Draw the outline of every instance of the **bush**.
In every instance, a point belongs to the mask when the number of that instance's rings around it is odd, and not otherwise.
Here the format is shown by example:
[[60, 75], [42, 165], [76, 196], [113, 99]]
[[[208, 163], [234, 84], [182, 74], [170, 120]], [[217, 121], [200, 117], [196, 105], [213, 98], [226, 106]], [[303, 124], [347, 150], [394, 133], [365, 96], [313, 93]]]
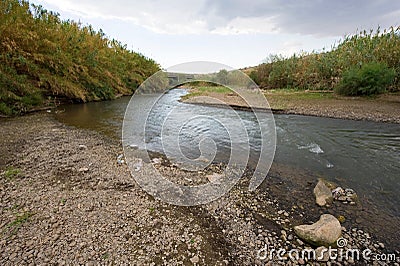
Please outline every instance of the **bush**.
[[360, 67], [355, 65], [343, 73], [341, 80], [335, 89], [336, 93], [343, 95], [349, 96], [366, 95], [370, 95], [379, 94], [385, 92], [389, 85], [393, 82], [395, 75], [395, 70], [387, 67], [387, 65], [382, 63], [373, 62], [365, 64]]
[[13, 114], [13, 110], [8, 106], [7, 105], [6, 103], [2, 102], [0, 102], [0, 115], [4, 115], [9, 116]]

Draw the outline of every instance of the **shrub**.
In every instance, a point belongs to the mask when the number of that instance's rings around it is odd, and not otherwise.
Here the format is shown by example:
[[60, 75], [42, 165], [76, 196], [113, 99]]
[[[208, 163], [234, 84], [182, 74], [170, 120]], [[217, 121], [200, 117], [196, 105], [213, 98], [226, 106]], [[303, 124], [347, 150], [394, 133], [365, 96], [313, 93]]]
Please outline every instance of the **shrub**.
[[12, 115], [13, 114], [13, 110], [8, 106], [7, 105], [6, 103], [2, 102], [0, 102], [0, 114], [2, 114], [8, 116]]
[[361, 67], [357, 66], [353, 66], [343, 73], [341, 80], [335, 89], [336, 93], [343, 95], [351, 96], [362, 95], [371, 95], [383, 93], [387, 88], [393, 81], [395, 76], [395, 70], [387, 67], [387, 65], [382, 63], [373, 62], [364, 64]]

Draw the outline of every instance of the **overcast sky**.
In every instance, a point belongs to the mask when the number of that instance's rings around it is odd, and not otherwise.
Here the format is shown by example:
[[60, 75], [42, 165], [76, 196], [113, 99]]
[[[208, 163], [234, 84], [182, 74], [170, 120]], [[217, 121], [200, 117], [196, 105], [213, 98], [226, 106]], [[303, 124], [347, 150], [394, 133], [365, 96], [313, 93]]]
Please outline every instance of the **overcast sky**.
[[379, 24], [382, 28], [400, 25], [400, 0], [249, 0], [245, 1], [241, 0], [170, 0], [166, 1], [156, 0], [116, 0], [110, 1], [88, 0], [31, 0], [32, 3], [39, 4], [50, 10], [60, 13], [61, 18], [79, 20], [84, 24], [90, 24], [97, 30], [101, 28], [109, 38], [115, 38], [126, 44], [131, 49], [154, 59], [165, 68], [181, 63], [193, 61], [213, 61], [237, 68], [258, 65], [270, 54], [278, 54], [289, 55], [295, 52], [328, 49], [346, 34], [353, 34], [358, 29], [375, 29]]

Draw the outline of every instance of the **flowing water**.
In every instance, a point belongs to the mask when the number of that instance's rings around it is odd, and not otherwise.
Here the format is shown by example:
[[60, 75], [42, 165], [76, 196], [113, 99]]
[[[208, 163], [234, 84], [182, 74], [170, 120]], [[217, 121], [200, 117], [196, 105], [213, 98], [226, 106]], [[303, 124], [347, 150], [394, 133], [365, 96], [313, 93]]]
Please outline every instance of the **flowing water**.
[[[400, 182], [400, 125], [396, 124], [382, 123], [293, 115], [274, 115], [277, 137], [277, 143], [274, 161], [281, 164], [299, 168], [336, 182], [345, 187], [353, 188], [359, 193], [371, 199], [375, 205], [399, 218]], [[163, 152], [161, 137], [162, 120], [177, 106], [182, 113], [189, 112], [217, 118], [213, 119], [198, 118], [186, 123], [179, 133], [179, 148], [187, 158], [197, 158], [200, 153], [198, 146], [199, 141], [198, 136], [206, 136], [213, 139], [218, 150], [216, 160], [223, 161], [229, 159], [231, 145], [226, 127], [218, 123], [218, 117], [229, 117], [239, 115], [241, 122], [246, 128], [250, 146], [250, 163], [255, 163], [260, 147], [260, 135], [258, 125], [254, 114], [250, 112], [182, 103], [177, 100], [187, 92], [183, 89], [174, 89], [163, 96], [149, 117], [146, 127], [146, 149], [158, 152]], [[113, 101], [88, 103], [79, 105], [64, 106], [65, 112], [58, 114], [58, 119], [67, 124], [95, 130], [116, 138], [121, 138], [121, 128], [123, 119], [130, 97], [124, 97]], [[137, 104], [152, 96], [144, 95], [134, 99]], [[231, 123], [235, 126], [236, 120], [232, 118]]]

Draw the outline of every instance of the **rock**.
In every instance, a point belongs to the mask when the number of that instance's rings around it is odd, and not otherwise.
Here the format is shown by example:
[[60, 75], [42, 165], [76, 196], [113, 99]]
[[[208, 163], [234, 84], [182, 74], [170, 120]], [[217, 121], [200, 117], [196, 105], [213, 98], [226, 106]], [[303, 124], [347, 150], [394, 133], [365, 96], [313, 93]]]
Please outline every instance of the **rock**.
[[337, 218], [340, 223], [344, 223], [346, 219], [345, 218], [343, 215], [339, 215], [338, 218]]
[[161, 164], [162, 163], [162, 159], [160, 158], [153, 158], [152, 160], [153, 164]]
[[131, 167], [131, 169], [132, 169], [136, 172], [140, 171], [142, 169], [143, 165], [143, 163], [141, 159], [140, 159], [134, 163], [133, 164]]
[[334, 199], [338, 199], [340, 196], [344, 196], [345, 194], [345, 190], [343, 188], [339, 187], [335, 188], [333, 191], [332, 189], [332, 194]]
[[381, 243], [378, 243], [379, 248], [384, 249], [385, 247], [384, 243], [380, 242]]
[[193, 263], [194, 264], [200, 263], [199, 262], [199, 257], [197, 255], [193, 257], [189, 260]]
[[333, 199], [331, 190], [326, 186], [325, 182], [321, 179], [320, 178], [315, 188], [314, 189], [314, 194], [316, 198], [316, 203], [320, 206], [324, 206], [327, 204], [328, 204], [332, 203]]
[[355, 202], [357, 199], [357, 195], [353, 189], [348, 188], [344, 189], [340, 187], [338, 187], [333, 190], [332, 189], [333, 199], [336, 200], [343, 202], [345, 204], [355, 205], [356, 204]]
[[212, 173], [214, 174], [208, 175], [206, 176], [209, 181], [209, 182], [214, 183], [220, 183], [220, 179], [221, 180], [223, 176], [222, 175], [217, 173]]
[[317, 222], [313, 224], [309, 225], [303, 225], [295, 226], [294, 230], [298, 237], [311, 244], [318, 246], [327, 246], [334, 245], [336, 241], [341, 235], [341, 226], [339, 221], [333, 216], [329, 214], [323, 214]]
[[299, 240], [301, 239], [296, 239], [297, 244], [300, 246], [304, 245], [303, 241]]
[[87, 146], [85, 145], [79, 145], [79, 149], [82, 150], [87, 150]]
[[327, 248], [323, 246], [316, 248], [315, 251], [317, 261], [327, 262], [330, 258], [330, 256]]
[[281, 239], [284, 241], [288, 240], [287, 239], [287, 234], [285, 230], [281, 230]]
[[80, 167], [82, 168], [79, 168], [78, 172], [83, 172], [84, 173], [89, 171], [89, 168], [85, 167]]
[[345, 202], [347, 201], [347, 197], [345, 196], [339, 196], [337, 199], [337, 200]]
[[123, 154], [119, 154], [117, 157], [117, 163], [120, 165], [125, 163], [124, 156]]

